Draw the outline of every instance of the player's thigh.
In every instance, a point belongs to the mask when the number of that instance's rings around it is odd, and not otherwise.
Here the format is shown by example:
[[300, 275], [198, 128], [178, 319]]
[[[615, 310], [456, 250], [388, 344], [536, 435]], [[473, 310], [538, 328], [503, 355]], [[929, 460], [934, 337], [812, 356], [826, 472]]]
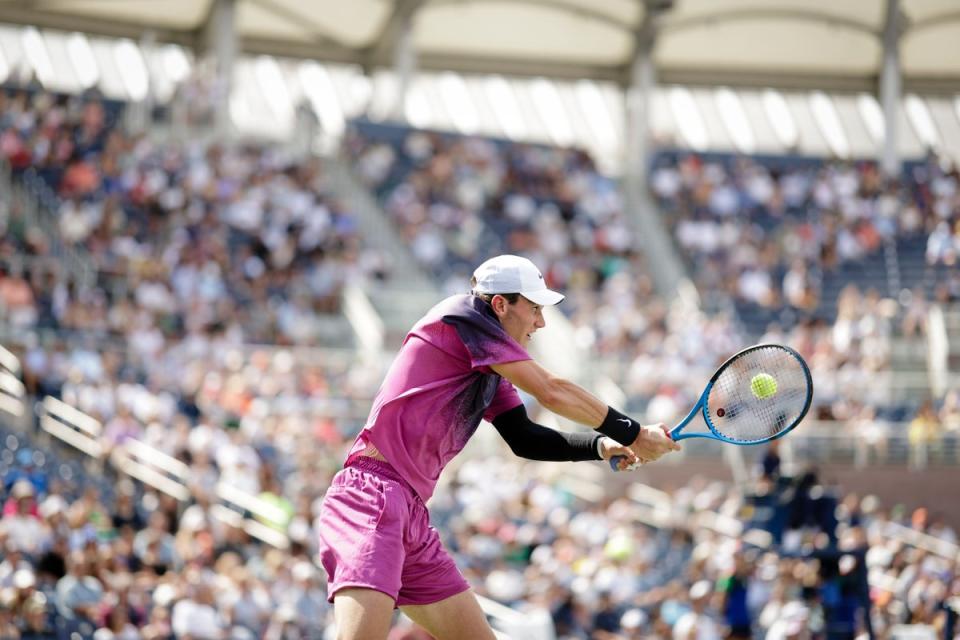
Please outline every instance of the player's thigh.
[[495, 636], [487, 621], [476, 597], [470, 589], [435, 603], [424, 605], [404, 605], [400, 607], [404, 613], [438, 640], [494, 640]]
[[337, 631], [336, 640], [385, 640], [391, 625], [395, 602], [389, 595], [373, 589], [359, 588], [343, 588], [334, 595], [334, 612]]

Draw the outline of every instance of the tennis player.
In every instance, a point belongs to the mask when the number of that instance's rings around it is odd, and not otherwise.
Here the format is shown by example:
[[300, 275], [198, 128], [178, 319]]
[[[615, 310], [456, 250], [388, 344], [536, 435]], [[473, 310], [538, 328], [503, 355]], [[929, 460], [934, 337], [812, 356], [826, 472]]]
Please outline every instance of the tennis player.
[[[526, 258], [502, 254], [483, 263], [474, 271], [471, 294], [450, 297], [436, 305], [408, 333], [375, 398], [369, 418], [324, 498], [318, 522], [320, 555], [328, 577], [328, 593], [334, 605], [338, 639], [381, 640], [387, 637], [396, 606], [439, 640], [495, 638], [476, 599], [430, 522], [426, 504], [445, 465], [462, 450], [483, 419], [490, 420], [515, 454], [528, 459], [562, 461], [600, 460], [623, 455], [622, 466], [655, 460], [680, 447], [669, 438], [665, 424], [644, 426], [610, 407], [579, 386], [551, 374], [532, 360], [525, 348], [536, 331], [545, 326], [542, 307], [562, 302], [564, 296], [547, 288], [539, 270]], [[530, 421], [516, 388], [533, 395], [546, 409], [594, 429], [591, 433], [563, 433]]]

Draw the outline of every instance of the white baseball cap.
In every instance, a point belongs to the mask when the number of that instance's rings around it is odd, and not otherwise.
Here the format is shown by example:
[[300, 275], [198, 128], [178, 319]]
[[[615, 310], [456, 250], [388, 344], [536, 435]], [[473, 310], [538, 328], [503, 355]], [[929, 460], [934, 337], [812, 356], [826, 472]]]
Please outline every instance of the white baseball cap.
[[542, 274], [530, 260], [516, 255], [500, 255], [484, 262], [475, 270], [473, 275], [476, 280], [473, 291], [484, 294], [501, 294], [518, 293], [537, 305], [555, 305], [562, 301], [565, 296], [547, 288]]

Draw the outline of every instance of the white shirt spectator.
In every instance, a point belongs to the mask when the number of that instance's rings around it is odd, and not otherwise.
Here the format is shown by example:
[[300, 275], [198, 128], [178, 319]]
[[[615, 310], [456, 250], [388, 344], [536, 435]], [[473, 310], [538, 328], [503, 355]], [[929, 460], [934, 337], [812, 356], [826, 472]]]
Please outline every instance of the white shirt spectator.
[[202, 604], [191, 599], [184, 599], [174, 605], [172, 613], [172, 629], [179, 638], [188, 636], [196, 640], [218, 640], [222, 638], [224, 623], [220, 613], [212, 606], [208, 604]]
[[673, 630], [673, 640], [721, 640], [722, 637], [717, 624], [710, 616], [703, 614], [699, 614], [693, 611], [689, 611], [681, 616], [674, 625]]
[[747, 269], [740, 277], [738, 281], [738, 292], [744, 299], [759, 304], [767, 304], [771, 293], [771, 277], [769, 273], [761, 269]]

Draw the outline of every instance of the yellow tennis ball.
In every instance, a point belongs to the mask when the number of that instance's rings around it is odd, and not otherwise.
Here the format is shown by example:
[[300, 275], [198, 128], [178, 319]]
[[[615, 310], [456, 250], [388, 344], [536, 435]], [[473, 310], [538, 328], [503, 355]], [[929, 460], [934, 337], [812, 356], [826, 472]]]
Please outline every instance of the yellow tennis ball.
[[750, 384], [751, 390], [755, 397], [759, 399], [766, 399], [777, 393], [777, 383], [774, 377], [766, 373], [760, 373], [753, 377]]

